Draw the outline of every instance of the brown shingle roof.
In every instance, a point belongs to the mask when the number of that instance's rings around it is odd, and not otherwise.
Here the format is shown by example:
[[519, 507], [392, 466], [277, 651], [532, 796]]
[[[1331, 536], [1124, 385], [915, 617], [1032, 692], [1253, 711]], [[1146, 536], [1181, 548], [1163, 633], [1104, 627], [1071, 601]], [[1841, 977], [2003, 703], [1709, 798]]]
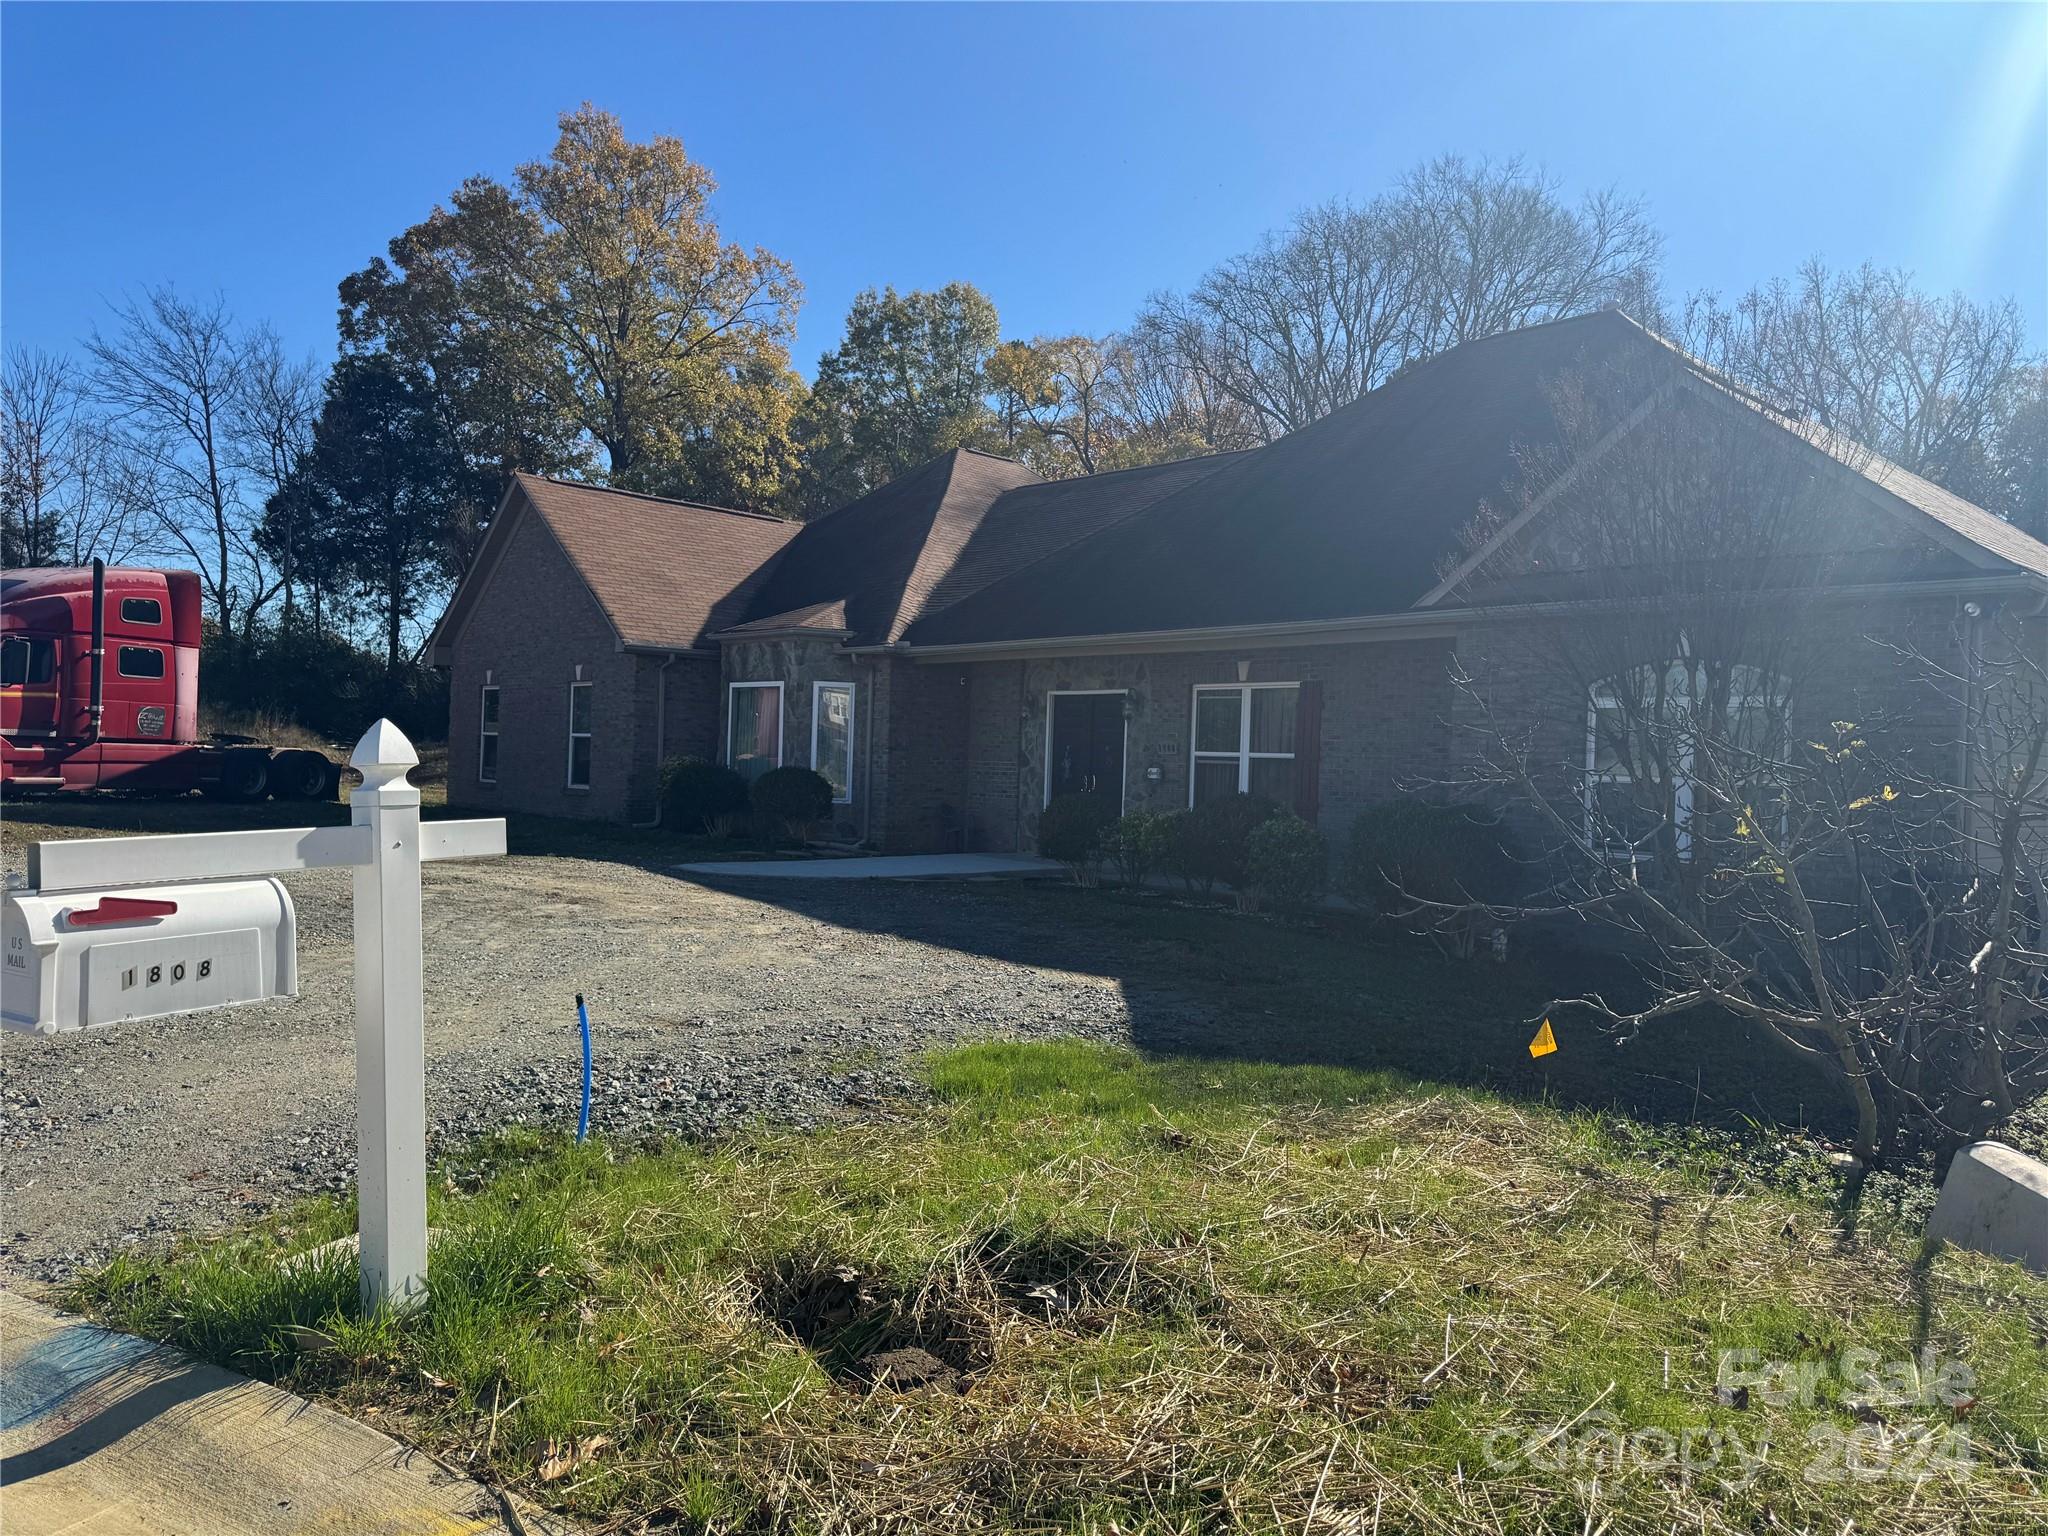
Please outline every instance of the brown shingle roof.
[[1039, 481], [1037, 476], [1019, 462], [958, 448], [921, 465], [854, 502], [804, 526], [753, 597], [745, 618], [769, 617], [828, 602], [843, 602], [846, 627], [861, 642], [882, 643], [899, 638], [977, 527], [991, 504], [1006, 491]]
[[1418, 364], [1359, 400], [1267, 446], [1227, 459], [1218, 469], [1082, 543], [925, 619], [910, 635], [911, 643], [969, 643], [1341, 618], [1405, 609], [1433, 585], [1436, 563], [1486, 499], [1499, 499], [1517, 475], [1517, 445], [1555, 439], [1547, 382], [1568, 368], [1608, 357], [1634, 327], [1591, 316], [1472, 342]]
[[[1365, 617], [1408, 609], [1435, 586], [1437, 568], [1484, 501], [1499, 501], [1517, 479], [1522, 454], [1557, 442], [1550, 386], [1569, 370], [1597, 366], [1657, 339], [1618, 311], [1604, 311], [1473, 341], [1413, 366], [1357, 401], [1263, 448], [1243, 454], [1029, 568], [927, 613], [907, 633], [910, 644], [970, 644]], [[2048, 548], [1994, 515], [1890, 463], [1832, 442], [1803, 424], [1757, 405], [1761, 417], [1801, 435], [1859, 473], [1908, 512], [1930, 518], [1958, 549], [1981, 551], [2026, 571], [2048, 575]], [[1669, 347], [1685, 367], [1724, 392], [1728, 388], [1694, 360]]]
[[836, 600], [814, 604], [793, 610], [747, 621], [713, 633], [713, 638], [740, 637], [808, 631], [826, 635], [846, 635], [851, 633], [844, 602]]
[[516, 477], [517, 486], [577, 566], [626, 646], [689, 650], [704, 645], [708, 634], [738, 621], [776, 556], [797, 532], [797, 524], [778, 518], [522, 474]]

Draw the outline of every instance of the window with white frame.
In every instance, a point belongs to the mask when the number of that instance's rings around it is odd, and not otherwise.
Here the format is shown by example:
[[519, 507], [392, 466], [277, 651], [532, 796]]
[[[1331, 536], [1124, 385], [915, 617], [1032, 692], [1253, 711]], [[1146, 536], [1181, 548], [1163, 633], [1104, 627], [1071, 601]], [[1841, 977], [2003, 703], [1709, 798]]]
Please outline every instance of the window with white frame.
[[849, 804], [852, 798], [854, 689], [851, 683], [819, 682], [814, 684], [811, 747], [811, 767], [832, 785], [834, 804]]
[[484, 685], [480, 688], [478, 778], [482, 783], [495, 783], [497, 779], [500, 691], [496, 685]]
[[1189, 804], [1194, 806], [1240, 793], [1260, 796], [1291, 808], [1297, 799], [1296, 728], [1300, 684], [1294, 682], [1230, 685], [1198, 685], [1194, 693]]
[[[1738, 665], [1727, 669], [1725, 716], [1718, 712], [1720, 687], [1707, 664], [1691, 660], [1645, 668], [1595, 684], [1589, 697], [1583, 794], [1587, 843], [1610, 857], [1633, 861], [1652, 852], [1655, 838], [1667, 822], [1673, 827], [1678, 858], [1691, 858], [1701, 733], [1735, 760], [1727, 766], [1752, 815], [1776, 793], [1768, 783], [1767, 764], [1784, 757], [1789, 702], [1782, 682], [1756, 667]], [[1781, 826], [1786, 810], [1780, 804], [1775, 817]], [[1742, 787], [1744, 778], [1756, 780], [1754, 789]]]
[[589, 788], [591, 781], [593, 683], [585, 681], [571, 682], [569, 690], [567, 786], [571, 788]]
[[780, 682], [740, 682], [729, 686], [729, 717], [727, 737], [727, 765], [750, 782], [782, 763], [781, 721], [783, 686]]

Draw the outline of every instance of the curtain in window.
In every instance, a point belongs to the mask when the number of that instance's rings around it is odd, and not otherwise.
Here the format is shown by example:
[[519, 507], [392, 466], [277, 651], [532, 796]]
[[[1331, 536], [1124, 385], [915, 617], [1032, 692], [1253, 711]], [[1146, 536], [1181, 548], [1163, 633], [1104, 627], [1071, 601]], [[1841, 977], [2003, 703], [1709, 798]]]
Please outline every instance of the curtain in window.
[[771, 687], [735, 688], [732, 697], [732, 714], [730, 764], [741, 776], [750, 782], [776, 766], [780, 759], [780, 729], [779, 690]]

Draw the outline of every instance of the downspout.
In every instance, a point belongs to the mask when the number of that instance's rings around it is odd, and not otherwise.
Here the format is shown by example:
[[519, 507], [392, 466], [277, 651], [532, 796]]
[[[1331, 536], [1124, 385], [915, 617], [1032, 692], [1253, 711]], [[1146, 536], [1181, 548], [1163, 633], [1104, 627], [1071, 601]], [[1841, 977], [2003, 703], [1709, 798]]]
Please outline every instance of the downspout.
[[632, 824], [637, 829], [651, 829], [661, 825], [662, 807], [660, 775], [664, 757], [666, 738], [665, 718], [666, 714], [666, 673], [676, 659], [676, 653], [668, 652], [657, 671], [656, 727], [654, 741], [655, 779], [654, 815], [650, 819]]
[[[1028, 662], [1020, 657], [1017, 663], [1019, 690], [1019, 722], [1020, 738], [1017, 744], [1016, 760], [1020, 765], [1028, 759], [1028, 739], [1025, 735], [1025, 727], [1030, 718], [1029, 701], [1026, 690], [1028, 679]], [[1024, 826], [1025, 819], [1024, 800], [1026, 791], [1021, 767], [1011, 796], [1013, 804], [1013, 849], [1019, 855], [1025, 853]]]
[[964, 854], [970, 851], [970, 834], [972, 810], [972, 793], [974, 781], [973, 724], [973, 689], [971, 668], [962, 666], [960, 684], [962, 694], [963, 764], [960, 815], [961, 845], [960, 851]]
[[864, 707], [856, 695], [856, 707], [863, 735], [861, 774], [861, 841], [872, 847], [872, 789], [876, 769], [873, 755], [875, 698], [876, 691], [874, 681], [876, 665], [874, 658], [863, 658], [869, 676], [868, 699]]

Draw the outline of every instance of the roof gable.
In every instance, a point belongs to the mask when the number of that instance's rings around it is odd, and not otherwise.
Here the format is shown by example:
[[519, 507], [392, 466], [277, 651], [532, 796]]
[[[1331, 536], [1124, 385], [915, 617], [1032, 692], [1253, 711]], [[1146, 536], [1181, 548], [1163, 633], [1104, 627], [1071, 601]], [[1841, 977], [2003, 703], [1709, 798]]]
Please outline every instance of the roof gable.
[[737, 620], [774, 559], [795, 534], [797, 525], [778, 518], [520, 473], [516, 474], [475, 562], [458, 587], [433, 638], [431, 653], [436, 664], [445, 664], [476, 595], [489, 580], [516, 522], [531, 515], [554, 537], [611, 624], [623, 648], [685, 651], [705, 647], [708, 634]]
[[1020, 463], [967, 449], [955, 449], [923, 464], [861, 498], [804, 526], [750, 601], [744, 619], [754, 621], [830, 603], [842, 603], [845, 626], [855, 639], [886, 644], [901, 637], [995, 500], [1007, 490], [1039, 481], [1034, 473]]

